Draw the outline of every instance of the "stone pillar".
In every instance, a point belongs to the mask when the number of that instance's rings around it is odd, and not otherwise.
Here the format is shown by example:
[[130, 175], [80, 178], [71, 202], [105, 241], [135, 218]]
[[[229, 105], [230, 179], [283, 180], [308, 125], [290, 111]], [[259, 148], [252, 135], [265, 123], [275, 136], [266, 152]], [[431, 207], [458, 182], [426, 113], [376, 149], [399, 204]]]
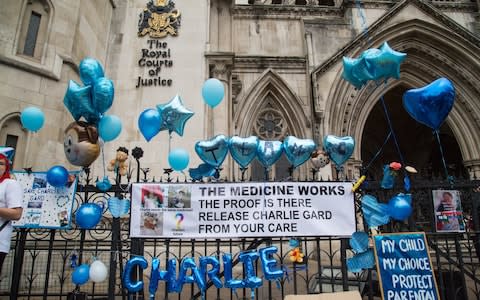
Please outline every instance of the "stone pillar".
[[[233, 53], [215, 53], [213, 54], [207, 54], [207, 64], [209, 67], [209, 77], [218, 79], [224, 84], [225, 92], [222, 102], [212, 109], [209, 105], [206, 106], [207, 134], [207, 139], [213, 138], [215, 135], [223, 134], [227, 136], [231, 136], [233, 132], [233, 114], [232, 91], [232, 76], [231, 76], [233, 65]], [[231, 177], [231, 160], [228, 155], [222, 166], [223, 170], [221, 175]]]

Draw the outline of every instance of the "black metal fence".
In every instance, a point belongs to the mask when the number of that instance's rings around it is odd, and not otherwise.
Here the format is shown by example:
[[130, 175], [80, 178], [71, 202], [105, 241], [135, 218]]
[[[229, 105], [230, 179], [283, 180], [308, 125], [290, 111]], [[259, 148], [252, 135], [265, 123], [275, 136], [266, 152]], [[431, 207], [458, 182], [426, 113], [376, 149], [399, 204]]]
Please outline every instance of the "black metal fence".
[[[129, 237], [129, 218], [113, 218], [106, 210], [101, 221], [94, 230], [83, 230], [76, 228], [69, 230], [37, 230], [21, 229], [16, 231], [12, 239], [12, 250], [5, 262], [0, 283], [0, 297], [14, 299], [67, 299], [67, 295], [76, 288], [71, 279], [73, 254], [77, 256], [77, 264], [91, 262], [95, 256], [109, 267], [109, 279], [102, 283], [89, 282], [79, 288], [88, 295], [88, 299], [148, 299], [149, 270], [137, 273], [138, 278], [143, 278], [146, 284], [143, 291], [131, 295], [122, 285], [121, 278], [125, 264], [132, 255], [144, 256], [148, 261], [157, 256], [164, 267], [169, 258], [198, 257], [208, 255], [220, 256], [224, 253], [232, 253], [234, 260], [234, 273], [240, 276], [244, 271], [237, 259], [240, 252], [274, 244], [278, 249], [277, 260], [286, 272], [284, 278], [278, 282], [265, 281], [261, 287], [255, 290], [255, 299], [282, 299], [289, 294], [311, 294], [350, 290], [358, 290], [365, 299], [379, 299], [380, 295], [378, 279], [374, 269], [356, 273], [347, 272], [346, 259], [353, 255], [348, 244], [348, 239], [325, 237], [301, 238], [301, 246], [305, 255], [304, 264], [292, 264], [287, 256], [290, 250], [288, 238], [201, 239], [190, 240], [172, 239], [137, 239]], [[379, 229], [383, 232], [426, 231], [429, 243], [432, 261], [442, 299], [480, 299], [480, 239], [480, 217], [479, 212], [480, 194], [476, 189], [480, 184], [477, 180], [458, 180], [452, 185], [440, 179], [430, 178], [426, 179], [412, 178], [412, 194], [414, 210], [408, 222], [392, 222]], [[431, 190], [440, 188], [460, 190], [467, 227], [465, 233], [435, 233], [434, 211]], [[82, 185], [78, 186], [74, 208], [85, 202], [104, 202], [113, 195], [129, 197], [128, 184], [116, 184], [106, 193], [101, 192], [92, 185], [87, 173]], [[396, 193], [395, 189], [386, 191], [379, 188], [375, 182], [371, 180], [361, 193], [356, 194], [357, 230], [366, 230], [361, 216], [360, 199], [363, 193], [375, 194], [380, 202], [385, 202]], [[205, 299], [251, 299], [250, 289], [217, 289], [209, 281]], [[180, 294], [168, 293], [164, 284], [160, 284], [155, 299], [201, 299], [202, 295], [195, 284], [186, 285]], [[168, 183], [173, 181], [167, 169]], [[137, 181], [142, 180], [138, 170]], [[144, 172], [143, 181], [148, 181]]]

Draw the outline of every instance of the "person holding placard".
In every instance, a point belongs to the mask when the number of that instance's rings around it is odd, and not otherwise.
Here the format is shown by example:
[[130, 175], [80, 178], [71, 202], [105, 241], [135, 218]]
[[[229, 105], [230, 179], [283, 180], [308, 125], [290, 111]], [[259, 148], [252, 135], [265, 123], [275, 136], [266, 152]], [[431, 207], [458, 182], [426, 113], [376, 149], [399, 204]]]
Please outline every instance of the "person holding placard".
[[13, 148], [3, 147], [5, 148], [0, 149], [0, 274], [4, 260], [10, 249], [11, 237], [13, 229], [11, 222], [13, 220], [18, 220], [21, 218], [23, 210], [22, 206], [23, 200], [23, 191], [19, 183], [15, 179], [11, 178], [10, 171], [10, 160], [7, 155], [13, 155]]

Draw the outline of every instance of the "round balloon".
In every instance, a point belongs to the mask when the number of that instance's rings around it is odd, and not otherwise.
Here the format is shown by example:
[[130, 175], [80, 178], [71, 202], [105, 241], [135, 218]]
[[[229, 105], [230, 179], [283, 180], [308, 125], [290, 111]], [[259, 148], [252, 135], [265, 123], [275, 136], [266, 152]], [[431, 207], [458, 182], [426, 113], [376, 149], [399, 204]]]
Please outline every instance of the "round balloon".
[[103, 262], [99, 260], [95, 260], [90, 266], [89, 273], [89, 278], [94, 282], [98, 283], [103, 281], [107, 278], [108, 274], [108, 272], [107, 268]]
[[77, 285], [82, 285], [88, 282], [89, 278], [89, 267], [87, 264], [83, 264], [77, 267], [76, 267], [72, 274], [72, 282]]
[[75, 216], [75, 220], [77, 225], [82, 229], [91, 229], [95, 227], [101, 219], [102, 215], [102, 207], [97, 204], [93, 203], [83, 203], [78, 209]]
[[21, 121], [23, 127], [31, 131], [37, 131], [43, 127], [44, 121], [44, 114], [42, 110], [36, 107], [26, 107], [22, 112], [20, 117]]
[[138, 126], [140, 131], [147, 141], [149, 141], [159, 132], [161, 127], [162, 121], [161, 115], [158, 110], [154, 109], [145, 109], [140, 115], [138, 121]]
[[411, 214], [412, 212], [411, 199], [411, 195], [407, 194], [398, 194], [389, 200], [388, 207], [388, 214], [394, 219], [399, 221], [403, 221], [408, 218]]
[[64, 187], [68, 181], [68, 171], [62, 166], [57, 165], [50, 168], [47, 172], [47, 182], [51, 185], [58, 188], [60, 187]]
[[219, 104], [222, 100], [224, 97], [224, 86], [222, 82], [217, 79], [213, 78], [209, 78], [211, 79], [206, 80], [203, 86], [202, 91], [202, 95], [204, 100], [209, 106], [213, 108]]
[[117, 138], [121, 132], [122, 128], [122, 123], [120, 118], [114, 115], [104, 115], [100, 120], [98, 127], [99, 134], [102, 139], [106, 142], [111, 141]]
[[181, 171], [187, 167], [189, 162], [189, 156], [188, 152], [184, 149], [180, 148], [175, 149], [171, 150], [168, 156], [169, 166], [170, 164], [171, 168], [177, 171]]

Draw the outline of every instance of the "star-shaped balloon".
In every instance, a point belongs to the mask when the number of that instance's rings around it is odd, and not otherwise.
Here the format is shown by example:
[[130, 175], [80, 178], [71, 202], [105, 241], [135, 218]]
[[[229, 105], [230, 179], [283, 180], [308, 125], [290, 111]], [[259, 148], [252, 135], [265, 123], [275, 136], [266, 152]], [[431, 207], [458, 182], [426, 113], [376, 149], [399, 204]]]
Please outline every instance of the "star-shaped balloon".
[[165, 104], [157, 105], [157, 109], [160, 113], [162, 122], [161, 126], [160, 131], [168, 129], [170, 135], [174, 130], [178, 135], [183, 136], [185, 124], [189, 118], [190, 118], [195, 114], [184, 106], [182, 101], [179, 95], [177, 95]]
[[399, 79], [400, 75], [400, 64], [406, 59], [406, 54], [391, 49], [386, 41], [379, 49], [367, 49], [357, 58], [353, 58], [343, 57], [343, 63], [344, 69], [343, 74], [343, 78], [353, 84], [356, 88], [360, 88], [369, 80], [378, 80], [383, 79], [385, 80], [391, 77]]
[[99, 120], [99, 115], [95, 111], [92, 104], [91, 97], [91, 86], [82, 86], [76, 82], [70, 79], [66, 93], [64, 97], [64, 104], [70, 112], [75, 120], [76, 122], [83, 116], [87, 122], [91, 123], [95, 123]]

